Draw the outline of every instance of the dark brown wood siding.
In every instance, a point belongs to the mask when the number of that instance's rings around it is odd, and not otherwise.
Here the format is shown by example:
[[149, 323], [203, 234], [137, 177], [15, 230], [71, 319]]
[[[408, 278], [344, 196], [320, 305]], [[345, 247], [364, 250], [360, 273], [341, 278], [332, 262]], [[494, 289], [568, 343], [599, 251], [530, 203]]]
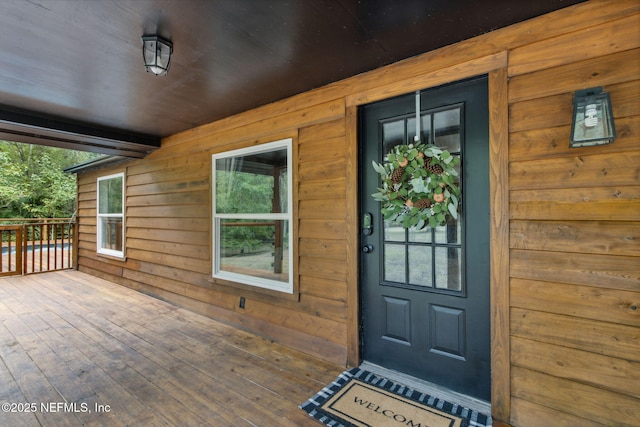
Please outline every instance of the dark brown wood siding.
[[[492, 411], [495, 419], [516, 425], [632, 425], [640, 416], [640, 124], [640, 3], [636, 0], [586, 2], [334, 84], [166, 138], [161, 148], [146, 158], [112, 168], [82, 173], [79, 178], [80, 269], [263, 335], [340, 364], [358, 363], [358, 325], [357, 106], [386, 98], [482, 74], [489, 74], [490, 96], [492, 247]], [[296, 298], [287, 298], [211, 281], [210, 154], [285, 138], [294, 139], [295, 253]], [[126, 171], [126, 261], [97, 256], [95, 245], [95, 191], [97, 176]], [[613, 100], [618, 139], [608, 146], [568, 149], [573, 91], [603, 85]], [[246, 297], [246, 309], [238, 308], [240, 295]]]

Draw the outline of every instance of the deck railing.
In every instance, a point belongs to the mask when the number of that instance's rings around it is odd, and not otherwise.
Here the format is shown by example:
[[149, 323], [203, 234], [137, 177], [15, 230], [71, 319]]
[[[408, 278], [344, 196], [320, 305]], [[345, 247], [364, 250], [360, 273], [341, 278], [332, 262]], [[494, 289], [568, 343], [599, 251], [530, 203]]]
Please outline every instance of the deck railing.
[[0, 219], [0, 276], [38, 273], [42, 272], [75, 268], [75, 248], [76, 224], [73, 218], [36, 219], [10, 218], [8, 219]]

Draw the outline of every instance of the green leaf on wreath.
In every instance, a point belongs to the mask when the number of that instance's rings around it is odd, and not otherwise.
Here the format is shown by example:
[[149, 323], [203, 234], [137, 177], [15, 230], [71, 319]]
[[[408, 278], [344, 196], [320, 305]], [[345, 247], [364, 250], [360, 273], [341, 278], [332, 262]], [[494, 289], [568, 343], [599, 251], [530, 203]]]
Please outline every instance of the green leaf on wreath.
[[453, 204], [449, 204], [448, 206], [448, 210], [450, 214], [451, 214], [453, 218], [457, 220], [458, 218], [457, 214], [457, 210], [455, 206]]

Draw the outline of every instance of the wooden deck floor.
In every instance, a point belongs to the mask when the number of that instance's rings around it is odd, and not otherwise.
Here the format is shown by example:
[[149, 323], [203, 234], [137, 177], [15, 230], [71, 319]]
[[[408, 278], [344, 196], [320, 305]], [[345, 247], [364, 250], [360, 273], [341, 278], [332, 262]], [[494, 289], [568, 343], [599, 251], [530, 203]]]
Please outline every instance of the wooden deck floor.
[[76, 271], [61, 271], [20, 277], [0, 278], [0, 402], [3, 406], [0, 415], [0, 426], [129, 426], [197, 426], [318, 426], [298, 406], [337, 376], [341, 368], [123, 287]]

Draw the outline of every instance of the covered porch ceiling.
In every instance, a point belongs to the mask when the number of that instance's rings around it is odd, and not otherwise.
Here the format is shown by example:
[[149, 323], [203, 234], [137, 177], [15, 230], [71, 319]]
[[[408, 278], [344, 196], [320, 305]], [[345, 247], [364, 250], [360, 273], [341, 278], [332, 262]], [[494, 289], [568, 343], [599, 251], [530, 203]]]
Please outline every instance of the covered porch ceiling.
[[[56, 146], [130, 157], [142, 157], [159, 146], [160, 138], [220, 119], [518, 22], [578, 3], [584, 0], [544, 0], [525, 2], [510, 0], [93, 0], [1, 0], [0, 5], [0, 139]], [[172, 41], [174, 52], [168, 76], [160, 77], [145, 72], [142, 59], [141, 38], [143, 34], [157, 34]]]

